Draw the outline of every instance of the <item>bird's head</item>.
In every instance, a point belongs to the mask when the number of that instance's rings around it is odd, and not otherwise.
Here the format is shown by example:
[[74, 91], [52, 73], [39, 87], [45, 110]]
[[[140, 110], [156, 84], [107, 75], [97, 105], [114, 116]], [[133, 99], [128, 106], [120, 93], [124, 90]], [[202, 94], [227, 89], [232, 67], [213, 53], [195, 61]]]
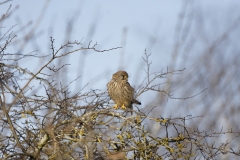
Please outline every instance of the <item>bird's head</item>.
[[115, 73], [114, 73], [112, 77], [112, 79], [119, 82], [123, 81], [127, 82], [128, 80], [128, 73], [125, 71], [119, 71]]

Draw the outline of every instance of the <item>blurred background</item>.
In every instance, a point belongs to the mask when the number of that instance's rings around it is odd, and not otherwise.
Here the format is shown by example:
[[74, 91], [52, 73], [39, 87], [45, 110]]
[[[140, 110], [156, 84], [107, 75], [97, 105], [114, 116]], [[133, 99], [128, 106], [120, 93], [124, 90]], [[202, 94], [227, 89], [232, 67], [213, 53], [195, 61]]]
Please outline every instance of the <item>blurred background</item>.
[[[79, 40], [86, 48], [91, 40], [91, 46], [97, 43], [96, 49], [105, 50], [117, 47], [123, 47], [119, 49], [113, 50], [107, 52], [81, 51], [71, 54], [62, 61], [57, 62], [56, 67], [65, 64], [70, 64], [62, 70], [56, 77], [60, 83], [67, 84], [79, 76], [82, 76], [72, 84], [73, 93], [88, 84], [84, 90], [97, 89], [106, 90], [106, 84], [111, 78], [112, 74], [121, 69], [128, 71], [130, 84], [138, 90], [146, 75], [147, 66], [143, 59], [145, 50], [150, 55], [151, 66], [150, 73], [169, 70], [180, 70], [186, 68], [179, 74], [172, 75], [153, 83], [164, 83], [162, 89], [169, 88], [170, 92], [175, 99], [170, 98], [164, 94], [150, 91], [140, 95], [138, 99], [143, 103], [140, 109], [147, 113], [155, 106], [150, 115], [154, 117], [181, 117], [189, 115], [201, 116], [188, 122], [190, 126], [209, 131], [213, 128], [220, 131], [239, 131], [240, 97], [240, 47], [239, 43], [240, 31], [240, 2], [236, 0], [210, 1], [206, 0], [196, 1], [188, 0], [176, 1], [170, 0], [166, 1], [160, 0], [145, 1], [141, 0], [135, 1], [122, 0], [118, 1], [105, 0], [97, 1], [62, 1], [54, 0], [40, 1], [15, 0], [11, 1], [0, 1], [0, 11], [3, 15], [11, 5], [11, 16], [2, 23], [1, 35], [14, 25], [13, 32], [18, 36], [8, 49], [12, 53], [27, 54], [34, 51], [39, 55], [50, 54], [50, 37], [54, 37], [56, 49], [69, 41]], [[17, 63], [33, 72], [43, 63], [23, 59]], [[149, 126], [148, 130], [155, 134], [159, 134], [162, 128]], [[239, 150], [239, 139], [235, 138], [232, 146]], [[226, 135], [219, 140], [233, 140], [232, 135]], [[193, 96], [206, 89], [199, 95]], [[187, 99], [177, 99], [191, 97]]]

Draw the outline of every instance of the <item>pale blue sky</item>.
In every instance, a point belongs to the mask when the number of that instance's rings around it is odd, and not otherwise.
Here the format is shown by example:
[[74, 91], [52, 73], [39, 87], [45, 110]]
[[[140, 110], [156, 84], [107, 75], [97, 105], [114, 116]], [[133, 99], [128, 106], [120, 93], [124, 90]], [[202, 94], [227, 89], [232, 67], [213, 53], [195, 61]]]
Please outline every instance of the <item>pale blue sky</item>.
[[[237, 0], [224, 0], [220, 1], [214, 0], [189, 1], [169, 0], [152, 0], [148, 1], [140, 0], [126, 0], [116, 1], [108, 0], [68, 1], [54, 0], [50, 1], [24, 0], [19, 1], [14, 0], [7, 3], [0, 5], [0, 14], [4, 14], [11, 3], [13, 11], [16, 6], [20, 6], [7, 21], [3, 22], [6, 29], [17, 23], [13, 31], [17, 31], [31, 21], [33, 23], [17, 34], [20, 41], [9, 48], [8, 49], [14, 52], [19, 52], [20, 46], [24, 43], [21, 38], [32, 29], [36, 25], [35, 31], [36, 39], [31, 41], [22, 52], [25, 54], [37, 49], [39, 54], [50, 54], [49, 43], [50, 45], [49, 37], [52, 36], [55, 40], [56, 47], [64, 43], [66, 36], [68, 23], [72, 20], [72, 33], [66, 40], [82, 40], [85, 47], [91, 39], [93, 44], [98, 43], [97, 49], [107, 49], [115, 47], [123, 47], [122, 49], [114, 50], [103, 53], [97, 53], [92, 51], [88, 51], [83, 62], [82, 52], [78, 52], [71, 55], [68, 60], [71, 65], [65, 74], [69, 77], [69, 82], [79, 75], [83, 75], [81, 79], [81, 84], [78, 83], [74, 85], [77, 88], [89, 82], [89, 87], [86, 89], [96, 89], [94, 88], [106, 89], [106, 83], [111, 79], [111, 75], [121, 68], [127, 71], [130, 76], [129, 81], [133, 86], [138, 85], [143, 77], [139, 77], [136, 75], [144, 73], [143, 68], [145, 67], [142, 58], [145, 48], [148, 53], [152, 53], [151, 59], [153, 62], [153, 71], [160, 71], [171, 65], [171, 57], [173, 50], [173, 44], [176, 37], [176, 26], [180, 11], [183, 5], [183, 2], [187, 2], [188, 13], [186, 17], [193, 16], [193, 27], [200, 25], [201, 30], [194, 29], [189, 30], [197, 37], [200, 36], [201, 42], [197, 43], [198, 50], [192, 51], [191, 57], [196, 53], [200, 53], [203, 49], [202, 44], [208, 44], [222, 32], [226, 29], [226, 26], [234, 21], [239, 15], [240, 2]], [[34, 71], [37, 67], [35, 62], [22, 60], [22, 64]], [[40, 17], [41, 13], [45, 13], [40, 23], [36, 21]], [[150, 99], [139, 97], [143, 104]], [[201, 20], [201, 24], [194, 21], [196, 19]], [[78, 63], [84, 63], [83, 67]], [[121, 60], [121, 55], [125, 56]], [[43, 6], [48, 3], [47, 7]], [[206, 30], [209, 32], [201, 32]], [[207, 33], [208, 36], [202, 34]]]
[[[107, 49], [115, 47], [122, 47], [124, 48], [104, 53], [95, 53], [91, 51], [85, 62], [85, 73], [89, 72], [93, 73], [84, 78], [84, 83], [95, 77], [95, 75], [104, 71], [109, 71], [109, 75], [118, 70], [120, 54], [124, 54], [123, 64], [121, 68], [127, 70], [131, 76], [137, 69], [142, 61], [142, 57], [145, 49], [150, 52], [153, 48], [148, 48], [150, 36], [156, 38], [158, 43], [154, 49], [162, 49], [155, 52], [152, 57], [160, 58], [154, 65], [161, 67], [166, 67], [169, 53], [171, 50], [168, 46], [171, 42], [174, 33], [175, 25], [181, 3], [181, 1], [152, 1], [150, 4], [149, 1], [118, 1], [114, 2], [109, 0], [97, 1], [50, 1], [48, 7], [44, 8], [44, 1], [31, 1], [23, 0], [21, 1], [12, 1], [1, 6], [1, 11], [5, 10], [11, 3], [13, 8], [19, 5], [18, 9], [11, 18], [6, 23], [7, 27], [17, 23], [16, 29], [20, 28], [32, 20], [32, 25], [25, 29], [23, 33], [18, 34], [19, 40], [23, 34], [31, 30], [39, 17], [43, 8], [45, 9], [43, 18], [37, 27], [36, 33], [37, 37], [36, 41], [30, 43], [23, 52], [27, 53], [33, 50], [39, 50], [40, 53], [46, 53], [50, 52], [49, 47], [49, 37], [51, 36], [55, 38], [58, 45], [63, 44], [65, 37], [67, 25], [69, 21], [73, 20], [73, 31], [69, 40], [82, 40], [83, 38], [86, 45], [91, 39], [93, 45], [96, 41], [98, 44], [97, 48], [102, 49]], [[82, 53], [76, 53], [70, 58], [74, 57], [71, 61], [73, 68], [78, 66], [78, 61], [76, 60], [76, 56]], [[128, 30], [125, 38], [126, 45], [122, 46], [124, 28]], [[89, 35], [89, 30], [94, 27], [94, 33]], [[15, 47], [16, 51], [19, 47]]]

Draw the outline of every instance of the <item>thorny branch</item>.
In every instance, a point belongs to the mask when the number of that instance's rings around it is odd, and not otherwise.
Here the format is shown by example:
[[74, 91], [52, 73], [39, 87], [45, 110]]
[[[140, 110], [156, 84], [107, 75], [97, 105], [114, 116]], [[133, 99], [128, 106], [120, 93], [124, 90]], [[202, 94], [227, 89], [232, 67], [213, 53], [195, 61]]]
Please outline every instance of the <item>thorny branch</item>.
[[[1, 133], [0, 138], [0, 155], [1, 159], [81, 159], [89, 160], [96, 159], [122, 159], [126, 158], [133, 159], [198, 159], [203, 157], [205, 159], [215, 159], [227, 154], [240, 156], [239, 149], [231, 146], [232, 142], [239, 137], [240, 132], [230, 129], [226, 131], [214, 129], [206, 131], [189, 125], [189, 123], [197, 119], [203, 119], [205, 116], [193, 116], [189, 115], [184, 117], [152, 117], [142, 111], [133, 110], [134, 115], [127, 115], [131, 109], [124, 110], [116, 110], [112, 109], [107, 93], [97, 89], [93, 90], [85, 91], [87, 84], [75, 93], [71, 93], [71, 86], [80, 76], [65, 85], [52, 79], [53, 75], [68, 67], [69, 64], [65, 63], [56, 68], [54, 62], [76, 52], [84, 50], [90, 50], [96, 52], [108, 52], [122, 47], [118, 47], [102, 50], [96, 49], [97, 43], [91, 45], [92, 41], [90, 41], [87, 47], [83, 47], [80, 41], [70, 41], [58, 47], [54, 46], [55, 39], [50, 36], [50, 48], [51, 54], [42, 55], [40, 56], [34, 51], [28, 54], [8, 53], [7, 46], [12, 43], [16, 35], [12, 32], [13, 26], [0, 38], [0, 75], [1, 95], [0, 102], [1, 106], [0, 119], [0, 129]], [[168, 76], [182, 73], [186, 69], [170, 70], [162, 71], [151, 73], [151, 67], [150, 55], [146, 50], [143, 59], [146, 64], [145, 76], [138, 88], [136, 97], [151, 91], [163, 93], [172, 99], [179, 99], [184, 100], [192, 98], [204, 92], [206, 89], [192, 96], [177, 98], [172, 96], [170, 83], [166, 80]], [[19, 62], [22, 58], [29, 59], [38, 59], [42, 62], [35, 73], [29, 69], [23, 68]], [[224, 135], [231, 135], [233, 138], [226, 141], [217, 143], [218, 142], [214, 139]], [[153, 134], [149, 127], [148, 120], [152, 126], [160, 127], [157, 135]], [[0, 23], [7, 16], [9, 9], [4, 16], [0, 19]], [[17, 62], [16, 64], [10, 64], [9, 60]]]
[[[72, 45], [80, 45], [80, 43], [68, 43], [55, 50], [53, 38], [51, 41], [52, 56], [47, 63], [43, 64], [37, 72], [33, 73], [16, 65], [1, 64], [1, 71], [3, 76], [12, 73], [10, 77], [1, 77], [2, 95], [9, 93], [14, 94], [12, 102], [7, 105], [7, 109], [4, 109], [4, 102], [0, 102], [8, 121], [2, 121], [4, 128], [9, 130], [13, 135], [18, 147], [21, 151], [15, 149], [14, 153], [10, 153], [15, 145], [10, 141], [11, 137], [7, 136], [3, 136], [3, 142], [7, 144], [3, 153], [7, 153], [5, 159], [10, 158], [29, 157], [33, 159], [41, 157], [47, 157], [50, 159], [53, 157], [61, 157], [61, 153], [65, 152], [64, 158], [81, 157], [87, 159], [92, 159], [95, 157], [110, 158], [118, 155], [132, 157], [135, 159], [142, 158], [146, 159], [177, 158], [183, 157], [188, 159], [193, 157], [197, 157], [199, 153], [206, 158], [212, 157], [227, 153], [238, 155], [240, 154], [232, 149], [228, 150], [227, 147], [231, 142], [223, 143], [218, 148], [215, 144], [211, 146], [206, 143], [208, 138], [216, 137], [222, 134], [229, 134], [238, 135], [238, 132], [228, 131], [219, 131], [203, 132], [187, 126], [186, 122], [200, 117], [187, 116], [182, 118], [176, 118], [150, 117], [142, 112], [134, 111], [135, 115], [129, 117], [125, 111], [117, 111], [112, 109], [108, 103], [109, 99], [106, 93], [99, 90], [92, 90], [84, 93], [82, 88], [76, 94], [70, 95], [69, 89], [71, 85], [77, 78], [65, 86], [60, 85], [59, 89], [54, 82], [40, 76], [50, 76], [52, 75], [42, 74], [43, 69], [47, 68], [53, 72], [59, 72], [65, 65], [57, 69], [54, 67], [49, 67], [54, 60], [69, 55], [72, 51], [58, 55], [64, 47], [72, 47]], [[145, 61], [148, 67], [146, 72], [147, 76], [141, 84], [143, 87], [139, 89], [138, 96], [150, 90], [164, 92], [171, 98], [170, 93], [159, 88], [161, 86], [168, 83], [159, 83], [158, 79], [163, 79], [170, 74], [180, 73], [185, 70], [178, 70], [163, 72], [150, 73], [149, 55], [145, 52], [146, 56]], [[30, 87], [30, 81], [40, 81], [45, 89], [45, 95], [39, 95], [36, 93], [31, 96], [26, 96], [30, 90], [24, 90]], [[146, 128], [145, 121], [148, 120], [164, 128], [163, 132], [166, 136], [157, 137], [151, 134]], [[21, 74], [29, 76], [22, 88], [18, 85], [17, 89], [13, 89], [7, 83], [13, 81], [18, 82], [15, 70]], [[20, 126], [16, 121], [27, 118]], [[162, 148], [160, 152], [156, 151], [160, 148]], [[40, 113], [44, 110], [45, 114]], [[14, 109], [18, 106], [18, 110]]]

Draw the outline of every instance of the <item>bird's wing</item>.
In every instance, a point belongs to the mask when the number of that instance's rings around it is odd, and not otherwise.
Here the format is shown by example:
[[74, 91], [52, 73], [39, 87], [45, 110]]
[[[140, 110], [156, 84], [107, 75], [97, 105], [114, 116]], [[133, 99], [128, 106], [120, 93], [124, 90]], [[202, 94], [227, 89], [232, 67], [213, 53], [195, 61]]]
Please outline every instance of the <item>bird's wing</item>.
[[134, 94], [134, 88], [132, 87], [131, 86], [129, 82], [126, 82], [127, 87], [128, 87], [132, 94]]
[[132, 102], [133, 103], [141, 105], [141, 102], [137, 101], [139, 100], [134, 99], [134, 88], [132, 87], [131, 86], [129, 82], [127, 82], [127, 86], [130, 88], [130, 92], [132, 93], [129, 93], [133, 96], [131, 98], [133, 99], [131, 100]]
[[131, 102], [134, 97], [134, 88], [132, 87], [131, 86], [128, 82], [126, 82], [125, 87], [125, 92], [126, 92], [128, 93], [124, 95], [128, 95], [127, 97]]

